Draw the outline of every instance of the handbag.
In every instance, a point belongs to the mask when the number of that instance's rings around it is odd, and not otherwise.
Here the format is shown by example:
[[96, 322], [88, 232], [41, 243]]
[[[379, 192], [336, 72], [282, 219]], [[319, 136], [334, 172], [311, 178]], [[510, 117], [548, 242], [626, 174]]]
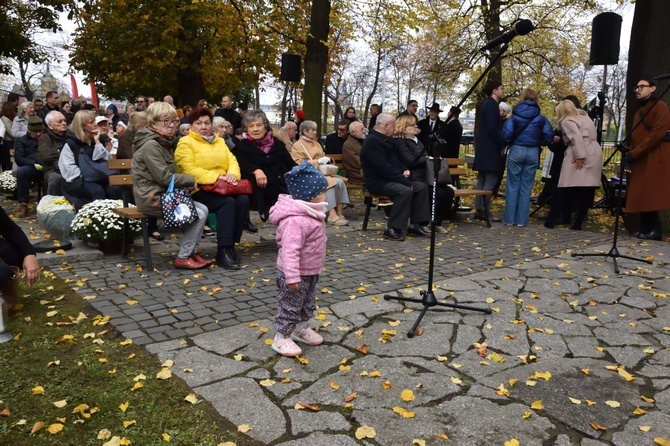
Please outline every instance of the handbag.
[[[452, 184], [451, 176], [449, 170], [449, 166], [445, 159], [440, 165], [440, 169], [438, 173], [438, 178], [437, 185], [445, 185]], [[432, 186], [434, 178], [434, 160], [427, 157], [425, 167], [425, 184]]]
[[173, 173], [171, 180], [165, 193], [160, 196], [160, 204], [165, 228], [182, 228], [190, 224], [199, 219], [199, 217], [192, 198], [189, 192], [183, 188], [174, 188], [174, 181], [175, 177]]
[[82, 178], [86, 182], [93, 183], [106, 184], [109, 182], [108, 178], [112, 173], [107, 167], [107, 160], [94, 160], [81, 149], [78, 158], [78, 164]]
[[319, 171], [324, 175], [327, 176], [333, 176], [337, 175], [338, 171], [338, 167], [336, 165], [332, 164], [321, 164], [317, 166]]
[[214, 184], [198, 185], [199, 188], [204, 191], [214, 193], [221, 195], [249, 195], [253, 193], [252, 183], [246, 179], [238, 179], [237, 186], [219, 178]]

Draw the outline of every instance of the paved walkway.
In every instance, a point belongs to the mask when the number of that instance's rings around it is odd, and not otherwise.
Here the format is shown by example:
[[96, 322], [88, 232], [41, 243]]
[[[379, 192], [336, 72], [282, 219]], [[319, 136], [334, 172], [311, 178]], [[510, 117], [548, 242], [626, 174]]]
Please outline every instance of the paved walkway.
[[[270, 225], [263, 225], [260, 235], [245, 234], [242, 271], [230, 272], [217, 268], [196, 273], [172, 270], [169, 263], [178, 248], [169, 242], [153, 245], [156, 272], [148, 272], [119, 256], [102, 257], [96, 252], [86, 252], [87, 261], [72, 261], [54, 269], [126, 336], [157, 354], [160, 361], [174, 359], [173, 371], [234, 424], [249, 426], [248, 436], [270, 445], [412, 445], [415, 439], [430, 444], [486, 445], [518, 440], [520, 445], [653, 445], [655, 438], [670, 439], [670, 321], [668, 263], [670, 246], [661, 242], [645, 243], [622, 235], [619, 242], [619, 252], [654, 261], [652, 265], [621, 259], [621, 275], [614, 274], [611, 258], [570, 257], [573, 252], [608, 252], [612, 244], [610, 235], [531, 226], [520, 228], [495, 225], [491, 230], [476, 222], [458, 222], [449, 234], [439, 236], [436, 248], [435, 293], [439, 300], [492, 308], [492, 316], [470, 311], [431, 309], [421, 323], [422, 335], [409, 340], [406, 335], [422, 306], [384, 301], [383, 294], [417, 297], [427, 284], [428, 239], [410, 239], [402, 243], [383, 240], [380, 231], [384, 224], [380, 211], [374, 214], [370, 231], [361, 231], [361, 214], [348, 209], [351, 227], [329, 229], [327, 268], [319, 283], [317, 326], [327, 342], [322, 346], [305, 348], [303, 360], [280, 358], [265, 344], [272, 337], [271, 320], [275, 307], [275, 246]], [[202, 244], [208, 254], [215, 253], [213, 243]]]

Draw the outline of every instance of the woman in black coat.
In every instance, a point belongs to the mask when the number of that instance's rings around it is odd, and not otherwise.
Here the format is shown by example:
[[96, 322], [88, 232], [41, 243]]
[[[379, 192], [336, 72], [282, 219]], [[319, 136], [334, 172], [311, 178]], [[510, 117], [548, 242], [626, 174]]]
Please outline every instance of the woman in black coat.
[[[395, 150], [400, 160], [410, 171], [410, 179], [413, 188], [427, 186], [425, 182], [426, 176], [426, 161], [429, 156], [425, 148], [416, 136], [418, 132], [418, 127], [413, 116], [406, 115], [400, 117], [396, 120], [395, 133], [398, 137], [395, 141]], [[448, 216], [453, 203], [454, 193], [454, 189], [448, 185], [438, 185], [436, 193], [435, 212], [435, 229], [437, 233], [447, 233], [447, 230], [441, 225]], [[424, 232], [430, 231], [427, 227], [419, 228]], [[427, 185], [430, 189], [430, 197], [432, 197], [432, 185]]]
[[242, 177], [251, 180], [255, 192], [252, 198], [252, 207], [256, 208], [263, 221], [267, 220], [270, 207], [274, 205], [280, 193], [289, 193], [283, 175], [296, 165], [282, 141], [273, 137], [270, 124], [263, 110], [251, 110], [245, 115], [243, 126], [246, 130], [246, 137], [237, 144], [234, 152], [239, 164]]

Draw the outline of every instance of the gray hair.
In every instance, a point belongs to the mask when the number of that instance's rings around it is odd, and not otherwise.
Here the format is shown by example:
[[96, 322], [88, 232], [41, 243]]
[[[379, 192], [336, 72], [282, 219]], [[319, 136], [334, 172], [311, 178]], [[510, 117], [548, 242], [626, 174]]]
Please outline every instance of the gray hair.
[[29, 101], [24, 101], [26, 102], [22, 102], [19, 106], [21, 113], [24, 113], [24, 115], [26, 111], [30, 105], [34, 105], [33, 102]]
[[387, 124], [387, 123], [392, 121], [396, 119], [390, 114], [386, 113], [382, 113], [377, 116], [375, 127], [376, 128], [380, 128]]
[[45, 117], [45, 124], [49, 127], [54, 123], [57, 117], [56, 115], [60, 114], [64, 116], [60, 111], [54, 110], [48, 113]]
[[308, 131], [314, 129], [314, 131], [317, 127], [317, 126], [316, 122], [309, 120], [304, 120], [300, 125], [299, 132], [300, 130], [300, 135], [302, 135]]
[[269, 121], [265, 113], [260, 109], [256, 109], [252, 110], [249, 110], [246, 114], [243, 120], [242, 125], [245, 129], [248, 123], [260, 119], [263, 123], [267, 131], [271, 131], [272, 129]]
[[287, 127], [294, 126], [297, 130], [297, 126], [294, 121], [286, 121], [282, 129], [286, 130], [289, 128]]
[[191, 125], [192, 124], [186, 123], [179, 125], [179, 133], [181, 134], [183, 131], [188, 130], [190, 129]]
[[223, 117], [219, 116], [215, 116], [212, 121], [212, 127], [214, 133], [224, 125], [226, 121]]
[[355, 122], [351, 122], [349, 126], [349, 131], [352, 132], [355, 127], [360, 126], [363, 128], [365, 128], [365, 127], [362, 122], [358, 121], [353, 121]]

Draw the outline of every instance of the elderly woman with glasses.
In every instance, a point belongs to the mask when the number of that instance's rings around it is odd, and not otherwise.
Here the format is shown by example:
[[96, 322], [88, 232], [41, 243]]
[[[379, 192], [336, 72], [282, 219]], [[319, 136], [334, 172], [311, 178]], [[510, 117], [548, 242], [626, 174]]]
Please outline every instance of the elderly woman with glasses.
[[[300, 138], [294, 143], [291, 155], [294, 161], [299, 165], [305, 160], [314, 166], [318, 168], [319, 165], [326, 165], [331, 163], [331, 159], [326, 156], [324, 151], [317, 139], [317, 126], [314, 121], [306, 120], [301, 123], [300, 128]], [[346, 225], [350, 222], [342, 214], [343, 204], [349, 204], [348, 192], [344, 182], [341, 178], [333, 176], [327, 176], [328, 184], [328, 188], [326, 191], [326, 200], [328, 204], [328, 223], [339, 226]]]
[[[180, 172], [194, 177], [199, 185], [212, 185], [221, 180], [235, 185], [241, 177], [240, 169], [237, 160], [228, 148], [224, 140], [213, 132], [212, 122], [213, 116], [209, 108], [195, 108], [188, 117], [191, 127], [188, 136], [180, 138], [175, 153], [175, 159]], [[245, 195], [223, 195], [198, 189], [193, 195], [194, 200], [205, 205], [211, 213], [216, 215], [217, 223], [216, 232], [218, 249], [216, 257], [216, 264], [228, 270], [237, 270], [241, 268], [240, 259], [235, 250], [235, 244], [240, 242], [249, 209], [249, 197]]]
[[246, 113], [242, 126], [246, 128], [246, 133], [236, 146], [236, 155], [239, 161], [242, 177], [251, 180], [255, 189], [251, 200], [255, 200], [255, 206], [264, 222], [269, 217], [269, 208], [276, 203], [280, 193], [288, 193], [284, 177], [285, 173], [291, 170], [296, 164], [287, 150], [283, 142], [273, 136], [270, 124], [263, 110], [252, 110]]
[[[160, 195], [166, 191], [173, 177], [175, 187], [193, 189], [196, 185], [195, 179], [190, 175], [178, 173], [178, 169], [172, 154], [176, 141], [175, 135], [177, 131], [179, 123], [175, 109], [167, 103], [161, 102], [156, 102], [149, 106], [146, 112], [149, 125], [136, 133], [135, 140], [136, 149], [132, 161], [132, 172], [134, 183], [133, 191], [137, 208], [143, 213], [156, 217], [160, 217], [162, 213], [160, 205]], [[180, 249], [174, 264], [175, 268], [195, 270], [209, 266], [213, 262], [204, 258], [198, 253], [197, 248], [198, 243], [201, 238], [208, 212], [207, 207], [201, 203], [195, 202], [196, 210], [199, 218], [185, 228]]]

